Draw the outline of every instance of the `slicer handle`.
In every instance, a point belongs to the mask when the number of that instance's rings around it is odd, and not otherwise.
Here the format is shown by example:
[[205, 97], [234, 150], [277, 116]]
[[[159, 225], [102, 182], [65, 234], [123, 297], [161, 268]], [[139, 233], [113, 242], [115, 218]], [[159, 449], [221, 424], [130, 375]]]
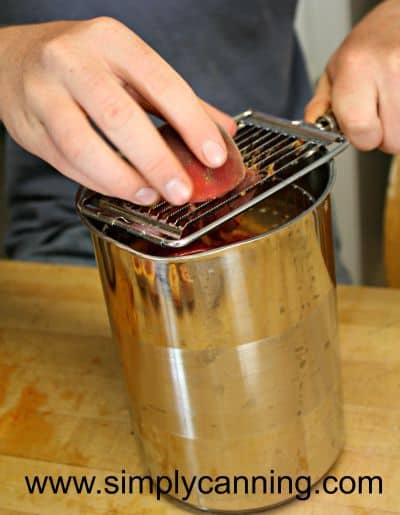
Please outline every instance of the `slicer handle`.
[[341, 132], [335, 117], [332, 111], [330, 110], [325, 113], [325, 114], [318, 117], [315, 123], [321, 130], [325, 130], [340, 133]]

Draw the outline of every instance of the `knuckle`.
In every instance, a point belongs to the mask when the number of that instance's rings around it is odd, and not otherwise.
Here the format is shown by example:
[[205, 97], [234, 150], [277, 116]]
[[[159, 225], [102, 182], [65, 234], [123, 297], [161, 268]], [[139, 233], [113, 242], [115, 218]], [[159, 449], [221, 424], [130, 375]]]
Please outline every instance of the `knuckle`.
[[141, 171], [144, 176], [156, 182], [160, 182], [162, 179], [165, 171], [166, 155], [158, 155], [151, 158], [150, 157], [142, 164]]
[[71, 49], [68, 40], [65, 36], [59, 36], [49, 40], [42, 44], [40, 51], [40, 62], [42, 66], [46, 69], [52, 69], [58, 66], [71, 58]]
[[114, 99], [110, 99], [102, 102], [99, 106], [99, 123], [102, 128], [107, 131], [117, 131], [121, 129], [132, 119], [133, 115], [132, 110], [123, 102]]
[[83, 147], [81, 143], [74, 138], [70, 138], [70, 139], [64, 142], [63, 147], [64, 152], [67, 157], [71, 162], [76, 163], [80, 161], [81, 161], [83, 154]]
[[58, 135], [60, 147], [63, 153], [67, 158], [70, 162], [75, 163], [79, 162], [83, 158], [84, 154], [88, 151], [88, 145], [79, 133], [79, 131], [64, 129]]
[[176, 73], [169, 73], [165, 71], [160, 72], [154, 72], [152, 75], [152, 93], [159, 102], [175, 104], [178, 99], [184, 97], [195, 98], [195, 95], [191, 87]]
[[356, 71], [360, 69], [360, 68], [364, 66], [366, 56], [364, 51], [358, 47], [350, 48], [345, 47], [342, 51], [338, 57], [337, 65], [349, 70], [350, 71]]
[[121, 27], [121, 23], [117, 20], [109, 16], [101, 16], [88, 20], [85, 23], [87, 28], [97, 34], [102, 35], [111, 31], [119, 30]]
[[37, 78], [32, 74], [28, 73], [24, 73], [22, 77], [22, 85], [23, 91], [27, 106], [37, 106], [38, 103], [42, 105], [43, 97], [43, 86]]

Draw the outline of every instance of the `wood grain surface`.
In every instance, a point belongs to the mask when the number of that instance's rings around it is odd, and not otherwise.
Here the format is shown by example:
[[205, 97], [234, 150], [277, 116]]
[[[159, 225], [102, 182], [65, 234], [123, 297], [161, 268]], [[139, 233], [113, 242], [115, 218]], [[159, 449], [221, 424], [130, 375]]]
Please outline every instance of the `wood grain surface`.
[[[106, 514], [169, 515], [187, 512], [164, 498], [160, 501], [151, 495], [59, 494], [28, 494], [24, 480], [24, 475], [96, 475], [99, 482], [107, 474], [119, 475], [123, 469], [136, 474], [143, 473], [136, 440], [131, 434], [125, 394], [116, 349], [111, 339], [98, 276], [95, 269], [2, 261], [0, 265], [0, 515], [38, 514]], [[346, 431], [346, 449], [330, 473], [338, 476], [381, 475], [383, 479], [383, 494], [313, 494], [307, 502], [297, 500], [269, 511], [269, 515], [387, 515], [400, 512], [400, 290], [339, 287], [339, 302]]]

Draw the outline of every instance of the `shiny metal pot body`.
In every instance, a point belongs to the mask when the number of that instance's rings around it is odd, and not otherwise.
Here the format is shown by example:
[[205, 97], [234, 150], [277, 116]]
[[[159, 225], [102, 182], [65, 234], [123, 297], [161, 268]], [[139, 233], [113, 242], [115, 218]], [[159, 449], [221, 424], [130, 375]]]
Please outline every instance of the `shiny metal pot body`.
[[[187, 502], [200, 508], [215, 511], [255, 510], [282, 502], [296, 495], [295, 481], [305, 475], [313, 484], [330, 468], [343, 447], [342, 409], [338, 349], [336, 304], [329, 194], [334, 174], [331, 163], [310, 175], [305, 186], [315, 198], [312, 207], [279, 228], [253, 239], [206, 252], [177, 258], [156, 257], [135, 249], [117, 242], [86, 221], [91, 229], [113, 333], [118, 344], [129, 394], [134, 431], [142, 446], [145, 463], [152, 475], [185, 476], [187, 483], [195, 477], [210, 476], [203, 485], [204, 494], [195, 487]], [[282, 482], [282, 491], [272, 493], [272, 477], [284, 476], [292, 477], [292, 489], [289, 481]], [[230, 480], [231, 494], [211, 491], [221, 481], [221, 475]], [[247, 476], [249, 489], [246, 494], [244, 483], [237, 482], [237, 494], [233, 493], [234, 476]], [[251, 491], [254, 476], [265, 476], [266, 483], [260, 480]], [[185, 493], [181, 491], [172, 495], [181, 500]]]

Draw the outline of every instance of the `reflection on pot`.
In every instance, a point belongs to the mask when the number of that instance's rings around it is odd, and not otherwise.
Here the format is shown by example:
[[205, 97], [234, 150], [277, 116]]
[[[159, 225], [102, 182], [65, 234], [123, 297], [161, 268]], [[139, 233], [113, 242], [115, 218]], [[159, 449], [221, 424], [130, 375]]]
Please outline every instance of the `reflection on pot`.
[[[174, 475], [176, 469], [188, 479], [199, 475], [219, 476], [263, 476], [273, 469], [277, 475], [310, 475], [313, 483], [328, 471], [343, 447], [342, 411], [337, 332], [336, 297], [329, 197], [333, 171], [328, 165], [310, 176], [299, 188], [283, 191], [253, 208], [234, 221], [184, 250], [164, 249], [115, 230], [106, 234], [86, 220], [91, 228], [112, 329], [119, 345], [131, 407], [133, 427], [142, 447], [145, 462], [152, 475]], [[280, 493], [246, 495], [242, 490], [235, 495], [203, 494], [197, 489], [187, 502], [207, 510], [254, 510], [282, 502], [295, 494], [286, 488]]]

